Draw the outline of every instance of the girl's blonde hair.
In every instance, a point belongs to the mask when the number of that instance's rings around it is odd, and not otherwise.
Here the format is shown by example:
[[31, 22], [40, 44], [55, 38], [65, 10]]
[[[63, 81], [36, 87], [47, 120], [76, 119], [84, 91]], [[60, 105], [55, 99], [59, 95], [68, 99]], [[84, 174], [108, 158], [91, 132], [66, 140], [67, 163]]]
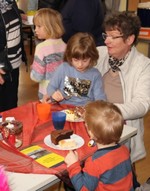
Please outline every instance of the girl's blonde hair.
[[35, 25], [39, 25], [44, 26], [47, 33], [50, 37], [51, 38], [58, 39], [56, 38], [61, 38], [64, 33], [64, 28], [63, 26], [61, 14], [57, 11], [50, 8], [42, 8], [38, 10], [34, 16], [33, 21]]
[[88, 103], [85, 107], [85, 122], [88, 130], [90, 130], [94, 136], [96, 141], [97, 142], [105, 145], [113, 143], [118, 143], [120, 139], [123, 129], [124, 121], [121, 112], [118, 107], [111, 103], [109, 103], [105, 101], [93, 101], [95, 102]]
[[72, 58], [81, 59], [86, 59], [90, 58], [90, 63], [88, 68], [91, 68], [97, 64], [97, 61], [99, 57], [98, 51], [97, 51], [94, 39], [93, 38], [91, 34], [85, 33], [80, 32], [78, 33], [77, 33], [70, 38], [67, 44], [66, 50], [64, 54], [64, 61], [68, 62], [71, 66], [72, 64]]

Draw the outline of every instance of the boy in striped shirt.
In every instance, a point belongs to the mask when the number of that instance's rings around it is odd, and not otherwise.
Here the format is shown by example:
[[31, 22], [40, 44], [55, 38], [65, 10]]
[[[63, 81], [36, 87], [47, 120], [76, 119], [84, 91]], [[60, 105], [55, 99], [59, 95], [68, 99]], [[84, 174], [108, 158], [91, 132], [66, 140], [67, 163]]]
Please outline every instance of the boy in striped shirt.
[[65, 160], [71, 181], [76, 191], [99, 191], [99, 190], [103, 191], [107, 190], [114, 191], [133, 191], [132, 169], [130, 159], [130, 155], [127, 147], [118, 143], [120, 139], [122, 133], [124, 121], [121, 113], [119, 109], [114, 104], [103, 101], [96, 101], [88, 103], [85, 107], [85, 111], [84, 115], [85, 123], [88, 133], [90, 137], [94, 141], [97, 146], [97, 151], [91, 156], [86, 160], [83, 168], [81, 168], [80, 163], [78, 159], [78, 155], [76, 151], [69, 151], [68, 155], [66, 156]]

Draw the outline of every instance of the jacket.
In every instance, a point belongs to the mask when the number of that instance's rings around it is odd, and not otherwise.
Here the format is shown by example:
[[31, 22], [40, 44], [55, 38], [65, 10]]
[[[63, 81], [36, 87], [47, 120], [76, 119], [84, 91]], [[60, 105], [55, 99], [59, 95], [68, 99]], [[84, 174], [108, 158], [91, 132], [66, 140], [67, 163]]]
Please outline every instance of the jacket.
[[103, 30], [102, 29], [102, 25], [104, 17], [104, 12], [102, 6], [102, 2], [99, 0], [68, 0], [63, 7], [61, 11], [62, 16], [63, 18], [63, 22], [65, 30], [65, 35], [64, 33], [63, 38], [64, 42], [67, 42], [71, 36], [78, 32], [88, 32], [92, 34], [95, 40], [95, 42], [97, 46], [104, 45], [103, 39], [102, 38], [102, 34]]
[[[20, 12], [15, 1], [14, 0], [12, 7], [15, 13], [17, 14], [20, 21], [21, 40], [22, 56], [22, 61], [25, 62], [26, 66], [27, 65], [27, 61], [26, 54], [24, 49], [23, 38], [22, 23], [22, 18], [21, 20]], [[0, 11], [0, 38], [1, 36], [0, 41], [0, 51], [4, 51], [4, 49], [6, 45], [6, 32], [5, 25], [3, 21], [3, 17], [2, 19], [3, 16], [1, 10]]]
[[[143, 118], [150, 108], [150, 59], [139, 52], [137, 50], [135, 47], [132, 47], [131, 51], [128, 57], [122, 66], [120, 66], [119, 76], [120, 76], [123, 93], [124, 104], [119, 104], [115, 103], [120, 109], [122, 113], [127, 125], [132, 126], [137, 128], [137, 135], [132, 138], [131, 139], [131, 162], [135, 162], [145, 157], [146, 153], [143, 140], [144, 129]], [[99, 52], [99, 58], [97, 66], [96, 66], [103, 76], [109, 69], [110, 67], [108, 63], [109, 56], [107, 51], [107, 47], [102, 46], [97, 48]]]
[[61, 10], [61, 9], [67, 0], [38, 0], [38, 9], [43, 8], [50, 8], [54, 9], [58, 11]]

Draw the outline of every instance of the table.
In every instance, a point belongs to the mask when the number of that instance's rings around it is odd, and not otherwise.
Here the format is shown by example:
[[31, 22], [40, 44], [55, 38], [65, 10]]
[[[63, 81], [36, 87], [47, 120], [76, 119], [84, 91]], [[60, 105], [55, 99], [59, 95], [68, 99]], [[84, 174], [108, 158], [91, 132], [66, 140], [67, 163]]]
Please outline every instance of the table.
[[[53, 185], [60, 181], [60, 180], [57, 176], [53, 175], [28, 174], [18, 173], [13, 173], [9, 172], [8, 175], [10, 182], [12, 183], [11, 186], [12, 191], [20, 191], [20, 187], [21, 189], [21, 191], [33, 191], [38, 190], [36, 191], [41, 191], [47, 188], [48, 188]], [[123, 142], [133, 136], [136, 135], [137, 131], [137, 129], [136, 128], [125, 125], [124, 126], [124, 127], [120, 142]]]
[[148, 56], [150, 59], [150, 37], [146, 37], [140, 36], [138, 38], [139, 42], [143, 42], [148, 44]]
[[35, 174], [29, 174], [19, 173], [7, 172], [8, 176], [8, 179], [10, 183], [10, 187], [12, 191], [41, 191], [57, 183], [58, 182], [60, 182], [60, 180], [57, 176], [53, 175], [49, 175]]
[[[59, 177], [64, 180], [65, 176], [66, 165], [63, 163], [62, 165], [51, 168], [46, 168], [41, 166], [33, 160], [31, 162], [31, 158], [27, 157], [11, 147], [7, 147], [5, 144], [1, 145], [2, 152], [0, 152], [0, 158], [1, 164], [5, 166], [5, 169], [12, 172], [8, 172], [8, 175], [11, 186], [12, 191], [33, 191], [37, 190], [40, 191], [47, 188], [60, 181]], [[43, 122], [38, 119], [36, 107], [37, 102], [32, 102], [22, 106], [6, 111], [0, 114], [5, 118], [12, 116], [17, 120], [23, 122], [23, 144], [21, 149], [24, 147], [30, 146], [32, 144], [37, 144], [43, 147], [48, 150], [52, 151], [61, 155], [65, 157], [68, 151], [64, 151], [53, 149], [45, 145], [43, 140], [54, 128], [52, 124], [51, 115], [49, 121]], [[85, 144], [81, 148], [77, 149], [78, 154], [81, 161], [83, 161], [94, 152], [96, 151], [96, 147], [88, 147], [89, 137], [86, 130], [85, 126], [83, 122], [76, 123], [72, 122], [66, 122], [65, 128], [73, 130], [75, 134], [76, 134], [84, 138]], [[120, 141], [123, 142], [133, 136], [137, 133], [137, 129], [126, 125], [124, 125], [123, 133]], [[64, 110], [70, 107], [67, 105], [53, 104], [50, 111], [57, 111]]]

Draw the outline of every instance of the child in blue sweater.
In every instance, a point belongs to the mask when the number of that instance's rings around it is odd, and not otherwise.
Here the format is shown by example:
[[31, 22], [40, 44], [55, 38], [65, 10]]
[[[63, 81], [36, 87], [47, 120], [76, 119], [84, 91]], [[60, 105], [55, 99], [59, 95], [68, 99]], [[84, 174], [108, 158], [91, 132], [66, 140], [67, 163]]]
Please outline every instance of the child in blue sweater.
[[43, 101], [46, 102], [50, 100], [52, 101], [54, 100], [63, 104], [69, 104], [78, 106], [85, 105], [88, 101], [101, 100], [105, 100], [105, 94], [103, 90], [103, 85], [101, 75], [99, 71], [94, 67], [97, 63], [98, 58], [98, 54], [95, 43], [92, 36], [87, 33], [78, 33], [71, 37], [67, 44], [66, 50], [64, 54], [64, 63], [58, 67], [53, 76], [48, 86], [47, 91], [47, 95], [45, 95]]

